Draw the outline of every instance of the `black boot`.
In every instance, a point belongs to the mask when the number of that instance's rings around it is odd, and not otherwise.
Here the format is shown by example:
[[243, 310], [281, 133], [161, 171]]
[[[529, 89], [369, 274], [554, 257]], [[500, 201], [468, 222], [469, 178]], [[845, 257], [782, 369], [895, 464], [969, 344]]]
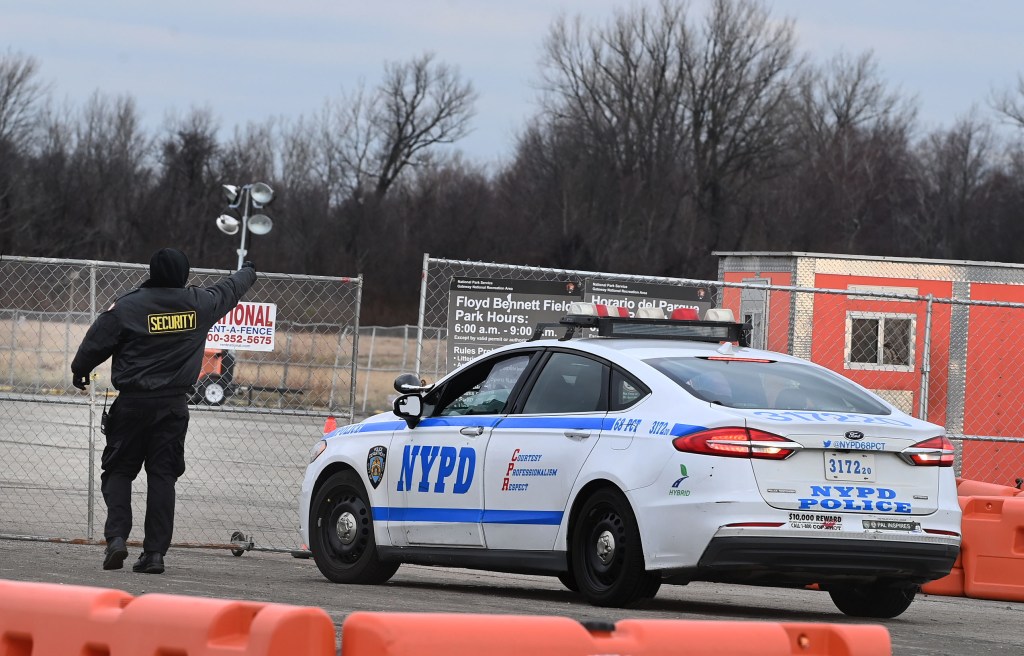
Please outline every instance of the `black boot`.
[[138, 560], [133, 566], [133, 571], [137, 573], [159, 574], [164, 572], [163, 554], [156, 552], [143, 552], [140, 556]]
[[125, 540], [118, 536], [107, 538], [107, 544], [103, 564], [103, 570], [112, 570], [121, 569], [123, 565], [123, 561], [127, 558], [128, 552]]

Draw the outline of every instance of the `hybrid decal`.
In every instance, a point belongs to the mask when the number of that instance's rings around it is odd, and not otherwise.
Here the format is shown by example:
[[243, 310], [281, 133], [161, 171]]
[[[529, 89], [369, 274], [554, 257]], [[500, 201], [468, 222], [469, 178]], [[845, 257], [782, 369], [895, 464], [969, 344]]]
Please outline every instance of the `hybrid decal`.
[[[476, 451], [471, 447], [461, 447], [457, 449], [451, 446], [406, 445], [403, 449], [401, 470], [396, 489], [398, 492], [411, 491], [426, 493], [445, 493], [448, 489], [448, 479], [452, 479], [451, 492], [455, 494], [465, 494], [471, 487], [475, 473]], [[419, 481], [414, 482], [418, 461], [420, 474]]]
[[840, 440], [823, 440], [823, 447], [827, 448], [849, 450], [865, 450], [884, 451], [886, 446], [885, 442], [860, 442]]
[[913, 504], [903, 501], [896, 501], [897, 492], [889, 488], [879, 488], [863, 486], [811, 485], [811, 497], [798, 499], [801, 510], [819, 509], [838, 511], [873, 511], [877, 512], [911, 514]]
[[680, 477], [673, 483], [669, 492], [670, 496], [690, 496], [690, 490], [686, 489], [680, 489], [679, 486], [685, 480], [689, 478], [685, 464], [680, 464]]
[[909, 427], [911, 423], [900, 420], [886, 417], [826, 412], [796, 411], [755, 411], [754, 415], [773, 421], [785, 422], [796, 421], [831, 422], [851, 422], [869, 424], [879, 424]]
[[387, 448], [381, 445], [371, 447], [368, 453], [366, 466], [368, 479], [374, 489], [378, 487], [382, 480], [386, 469], [386, 460]]
[[791, 528], [800, 529], [829, 530], [837, 531], [842, 530], [842, 517], [838, 515], [832, 515], [812, 513], [789, 513], [789, 524]]

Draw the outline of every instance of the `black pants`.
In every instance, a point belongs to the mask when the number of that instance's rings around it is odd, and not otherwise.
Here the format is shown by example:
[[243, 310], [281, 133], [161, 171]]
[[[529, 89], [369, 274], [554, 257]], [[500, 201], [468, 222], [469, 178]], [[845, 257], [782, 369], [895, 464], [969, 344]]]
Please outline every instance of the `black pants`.
[[148, 482], [143, 550], [166, 554], [173, 534], [176, 480], [185, 472], [184, 445], [189, 419], [186, 395], [177, 394], [170, 397], [144, 398], [120, 396], [111, 407], [106, 434], [106, 446], [102, 455], [101, 489], [108, 511], [104, 534], [107, 539], [117, 536], [128, 539], [132, 526], [132, 511], [131, 502], [132, 484], [145, 464]]

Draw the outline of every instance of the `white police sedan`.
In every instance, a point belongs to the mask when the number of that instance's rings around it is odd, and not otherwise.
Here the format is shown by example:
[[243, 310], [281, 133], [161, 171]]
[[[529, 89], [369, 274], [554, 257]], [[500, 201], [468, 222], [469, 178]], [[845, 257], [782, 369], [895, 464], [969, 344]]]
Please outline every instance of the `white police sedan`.
[[421, 387], [414, 376], [399, 376], [394, 411], [334, 430], [314, 447], [300, 495], [300, 533], [325, 577], [339, 583], [382, 583], [404, 563], [551, 575], [595, 605], [622, 606], [656, 595], [661, 585], [708, 581], [784, 587], [820, 586], [844, 614], [887, 619], [907, 610], [921, 584], [948, 574], [960, 550], [960, 515], [953, 468], [954, 449], [940, 426], [915, 419], [840, 375], [799, 358], [745, 347], [744, 326], [728, 321], [688, 321], [600, 316], [594, 305], [576, 304], [560, 325], [566, 334], [501, 347], [468, 363], [435, 384]]

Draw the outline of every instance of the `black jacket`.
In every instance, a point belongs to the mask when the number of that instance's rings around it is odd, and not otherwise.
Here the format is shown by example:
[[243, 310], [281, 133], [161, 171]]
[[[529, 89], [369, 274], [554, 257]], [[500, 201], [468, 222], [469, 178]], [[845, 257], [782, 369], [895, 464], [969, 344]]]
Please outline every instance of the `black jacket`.
[[232, 309], [255, 282], [256, 274], [253, 268], [243, 268], [218, 283], [206, 288], [149, 287], [145, 285], [118, 298], [111, 307], [100, 315], [89, 329], [71, 365], [72, 373], [77, 376], [88, 376], [95, 367], [112, 356], [111, 382], [121, 392], [186, 391], [196, 383], [201, 367], [207, 333], [212, 326]]

